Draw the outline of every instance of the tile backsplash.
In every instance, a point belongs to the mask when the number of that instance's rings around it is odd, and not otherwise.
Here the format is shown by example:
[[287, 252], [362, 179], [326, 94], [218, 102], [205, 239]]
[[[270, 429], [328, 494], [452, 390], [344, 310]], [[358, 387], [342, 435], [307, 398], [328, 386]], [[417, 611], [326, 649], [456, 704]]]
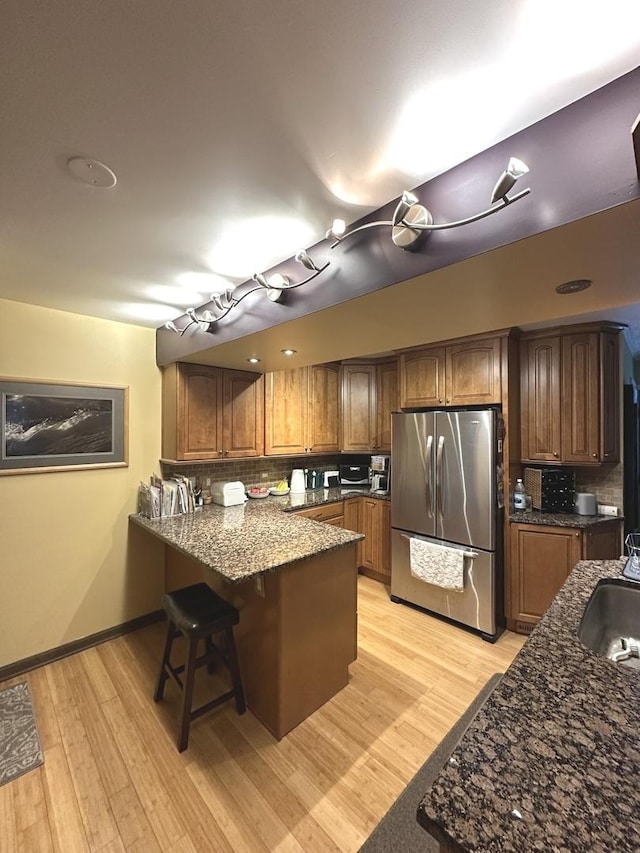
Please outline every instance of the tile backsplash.
[[595, 494], [597, 503], [617, 506], [621, 514], [623, 505], [623, 463], [614, 466], [590, 469], [582, 468], [575, 468], [576, 492], [587, 492]]
[[199, 463], [195, 462], [178, 464], [161, 463], [163, 477], [167, 478], [175, 474], [197, 478], [201, 486], [207, 488], [207, 478], [211, 483], [240, 480], [247, 488], [254, 485], [265, 486], [273, 486], [283, 479], [289, 480], [292, 468], [305, 468], [323, 471], [337, 469], [339, 465], [348, 463], [369, 464], [370, 454], [359, 456], [334, 454], [325, 456], [262, 457], [253, 459], [242, 459]]

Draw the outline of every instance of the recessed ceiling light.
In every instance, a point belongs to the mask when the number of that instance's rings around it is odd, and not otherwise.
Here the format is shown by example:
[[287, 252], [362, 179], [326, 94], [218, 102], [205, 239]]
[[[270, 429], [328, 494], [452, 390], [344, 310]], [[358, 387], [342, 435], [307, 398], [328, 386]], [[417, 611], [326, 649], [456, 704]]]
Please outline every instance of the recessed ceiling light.
[[288, 349], [283, 349], [282, 348], [281, 353], [287, 356], [291, 356], [298, 352], [294, 349], [286, 348]]
[[591, 286], [592, 282], [591, 280], [583, 279], [566, 282], [557, 286], [556, 288], [556, 292], [561, 295], [577, 293], [587, 289]]
[[261, 362], [261, 359], [257, 357], [249, 357], [245, 360], [250, 363], [252, 364], [256, 364]]
[[102, 162], [92, 159], [81, 157], [72, 157], [67, 162], [67, 168], [70, 174], [75, 178], [82, 181], [87, 184], [96, 188], [113, 188], [116, 184], [117, 178], [114, 172]]

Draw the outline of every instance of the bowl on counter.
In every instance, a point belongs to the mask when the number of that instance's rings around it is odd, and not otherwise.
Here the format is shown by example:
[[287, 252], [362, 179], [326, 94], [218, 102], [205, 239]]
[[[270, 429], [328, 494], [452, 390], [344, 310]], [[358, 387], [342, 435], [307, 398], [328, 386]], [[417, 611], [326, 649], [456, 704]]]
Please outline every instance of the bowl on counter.
[[280, 490], [273, 487], [269, 489], [269, 494], [273, 496], [287, 496], [290, 492], [290, 488], [282, 489]]
[[268, 498], [270, 489], [266, 489], [263, 491], [252, 492], [251, 490], [247, 490], [246, 494], [249, 498], [254, 499], [259, 499]]

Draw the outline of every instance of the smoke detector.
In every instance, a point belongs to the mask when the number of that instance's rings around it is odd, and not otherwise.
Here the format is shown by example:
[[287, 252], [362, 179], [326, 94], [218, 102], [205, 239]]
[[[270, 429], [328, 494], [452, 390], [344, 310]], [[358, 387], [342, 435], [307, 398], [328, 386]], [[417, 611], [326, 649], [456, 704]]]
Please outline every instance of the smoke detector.
[[87, 184], [96, 188], [113, 188], [116, 184], [117, 178], [114, 172], [102, 162], [92, 159], [81, 157], [72, 157], [67, 162], [67, 168], [70, 174], [75, 178]]

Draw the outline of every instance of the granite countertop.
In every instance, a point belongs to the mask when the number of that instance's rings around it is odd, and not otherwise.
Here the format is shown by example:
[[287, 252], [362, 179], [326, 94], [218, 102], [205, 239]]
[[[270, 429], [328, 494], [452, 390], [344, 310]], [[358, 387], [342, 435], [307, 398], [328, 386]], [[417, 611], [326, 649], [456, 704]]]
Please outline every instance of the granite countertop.
[[245, 504], [233, 507], [207, 506], [193, 513], [157, 519], [148, 519], [138, 514], [129, 516], [131, 521], [221, 576], [231, 583], [240, 582], [257, 575], [318, 554], [340, 548], [364, 538], [362, 534], [297, 516], [294, 510], [335, 502], [354, 495], [352, 490], [346, 495], [339, 489], [309, 491], [304, 495], [293, 495], [248, 500]]
[[307, 490], [304, 494], [290, 494], [286, 496], [276, 498], [280, 506], [285, 512], [300, 510], [355, 497], [363, 497], [374, 498], [380, 500], [391, 501], [391, 494], [372, 491], [365, 487], [335, 487], [326, 489]]
[[529, 512], [512, 512], [508, 517], [511, 523], [546, 525], [553, 526], [579, 528], [586, 528], [608, 522], [623, 520], [623, 516], [597, 515], [588, 516], [575, 514], [543, 512], [539, 510], [533, 510]]
[[619, 577], [625, 561], [579, 562], [535, 630], [465, 734], [418, 808], [418, 820], [433, 836], [452, 845], [451, 849], [479, 853], [524, 853], [531, 851], [623, 853], [640, 850], [640, 819], [636, 787], [640, 772], [640, 672], [614, 663], [581, 645], [576, 633], [587, 600], [600, 578]]

